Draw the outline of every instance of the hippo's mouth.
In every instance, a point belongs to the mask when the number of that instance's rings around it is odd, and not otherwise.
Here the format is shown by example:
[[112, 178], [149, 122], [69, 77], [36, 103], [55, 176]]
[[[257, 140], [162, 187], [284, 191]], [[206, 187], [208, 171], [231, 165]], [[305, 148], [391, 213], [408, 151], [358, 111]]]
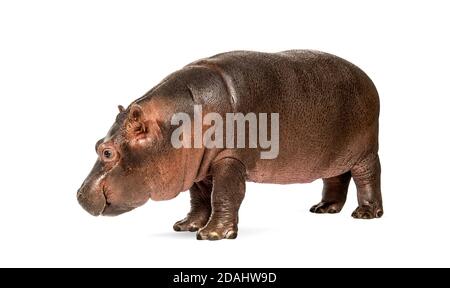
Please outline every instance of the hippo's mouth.
[[124, 213], [128, 212], [134, 209], [135, 208], [127, 207], [115, 207], [111, 205], [105, 205], [105, 207], [101, 214], [103, 216], [117, 216]]
[[99, 213], [103, 216], [117, 216], [124, 213], [128, 212], [134, 209], [136, 207], [125, 207], [113, 205], [110, 201], [109, 196], [108, 190], [104, 184], [102, 187], [102, 191], [105, 201], [104, 207], [101, 213]]
[[102, 185], [102, 193], [105, 199], [105, 203], [104, 207], [102, 211], [102, 215], [103, 213], [108, 206], [111, 206], [111, 202], [109, 200], [107, 190], [105, 185]]

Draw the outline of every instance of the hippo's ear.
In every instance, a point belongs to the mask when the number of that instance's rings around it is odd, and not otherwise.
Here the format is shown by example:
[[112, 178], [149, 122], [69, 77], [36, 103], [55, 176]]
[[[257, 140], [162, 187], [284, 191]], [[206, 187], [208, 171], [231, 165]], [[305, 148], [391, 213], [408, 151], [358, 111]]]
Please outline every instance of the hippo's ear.
[[137, 104], [132, 104], [130, 108], [129, 116], [129, 120], [132, 121], [141, 121], [143, 117], [143, 113], [144, 114], [141, 106]]
[[141, 144], [146, 142], [146, 141], [161, 137], [161, 131], [159, 123], [157, 121], [145, 118], [144, 112], [141, 106], [137, 104], [133, 104], [131, 105], [127, 121], [127, 125], [128, 137], [132, 142]]
[[138, 135], [142, 136], [141, 134], [145, 133], [147, 129], [146, 128], [143, 117], [144, 113], [141, 106], [137, 104], [131, 104], [133, 105], [129, 108], [129, 112], [128, 117], [126, 122], [127, 134], [132, 138]]

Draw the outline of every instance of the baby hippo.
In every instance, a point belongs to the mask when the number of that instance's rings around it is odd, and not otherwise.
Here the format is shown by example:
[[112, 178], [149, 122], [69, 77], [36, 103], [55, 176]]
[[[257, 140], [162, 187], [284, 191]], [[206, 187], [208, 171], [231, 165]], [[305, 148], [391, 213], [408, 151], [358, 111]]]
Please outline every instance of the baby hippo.
[[378, 131], [379, 99], [375, 86], [366, 74], [356, 66], [338, 57], [323, 52], [304, 50], [293, 50], [277, 53], [267, 53], [244, 51], [229, 52], [196, 61], [173, 73], [143, 96], [125, 108], [119, 105], [119, 113], [106, 136], [98, 141], [95, 147], [98, 158], [92, 170], [78, 191], [77, 198], [82, 207], [93, 215], [118, 215], [142, 205], [149, 200], [166, 200], [174, 198], [182, 191], [190, 190], [191, 208], [185, 219], [175, 222], [174, 231], [197, 231], [197, 239], [219, 240], [236, 238], [238, 231], [238, 211], [244, 197], [246, 181], [281, 184], [308, 183], [320, 178], [323, 182], [322, 200], [311, 208], [312, 213], [339, 213], [345, 202], [350, 179], [356, 183], [358, 205], [352, 216], [359, 219], [380, 218], [383, 214], [380, 186], [380, 164], [378, 154]]

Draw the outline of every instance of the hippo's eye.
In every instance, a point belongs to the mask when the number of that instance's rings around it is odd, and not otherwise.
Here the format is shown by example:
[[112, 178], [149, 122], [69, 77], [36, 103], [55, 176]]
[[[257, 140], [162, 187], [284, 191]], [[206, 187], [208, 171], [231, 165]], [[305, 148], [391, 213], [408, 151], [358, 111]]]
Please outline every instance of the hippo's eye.
[[102, 150], [104, 151], [102, 152], [104, 160], [108, 161], [109, 160], [113, 159], [114, 154], [113, 150], [109, 149], [104, 149], [106, 150]]

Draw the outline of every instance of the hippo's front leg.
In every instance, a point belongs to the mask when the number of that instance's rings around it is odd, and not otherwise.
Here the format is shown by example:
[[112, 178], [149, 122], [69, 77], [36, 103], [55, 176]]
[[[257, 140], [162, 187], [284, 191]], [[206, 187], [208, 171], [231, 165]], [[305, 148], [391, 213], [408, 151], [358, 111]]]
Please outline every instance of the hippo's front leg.
[[238, 230], [238, 211], [245, 194], [245, 168], [241, 161], [231, 158], [225, 158], [213, 164], [211, 168], [213, 180], [212, 203], [212, 213], [206, 226], [200, 229], [197, 234], [197, 239], [202, 240], [236, 239]]
[[190, 188], [191, 203], [191, 207], [190, 211], [184, 219], [179, 221], [175, 223], [173, 227], [175, 231], [187, 231], [194, 232], [205, 226], [209, 219], [211, 214], [211, 203], [212, 181], [209, 177], [204, 180], [196, 183]]

